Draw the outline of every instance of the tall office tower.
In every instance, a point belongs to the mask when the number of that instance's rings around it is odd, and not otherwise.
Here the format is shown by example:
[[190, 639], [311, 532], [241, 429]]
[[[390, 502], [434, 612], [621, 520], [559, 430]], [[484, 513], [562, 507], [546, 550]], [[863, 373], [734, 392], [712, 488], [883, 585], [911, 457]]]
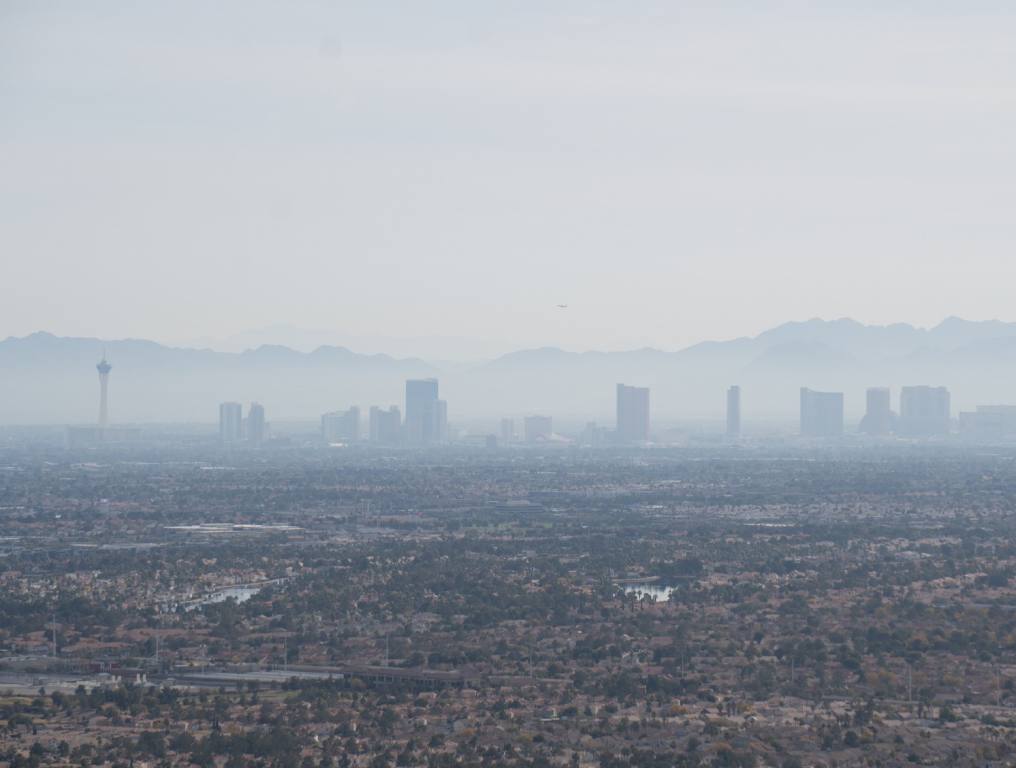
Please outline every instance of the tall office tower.
[[392, 405], [387, 411], [376, 406], [371, 406], [369, 414], [369, 438], [371, 442], [390, 445], [399, 443], [402, 425], [400, 407]]
[[234, 402], [226, 402], [219, 405], [219, 428], [220, 440], [224, 443], [233, 443], [238, 442], [242, 439], [243, 429], [242, 408], [241, 404]]
[[622, 442], [645, 442], [649, 440], [650, 430], [650, 392], [649, 388], [627, 386], [623, 384], [617, 384], [616, 395], [616, 428], [618, 440]]
[[580, 441], [582, 445], [597, 448], [602, 447], [606, 441], [605, 434], [606, 430], [600, 427], [594, 422], [588, 422], [581, 434]]
[[108, 425], [108, 382], [109, 376], [112, 366], [107, 361], [104, 353], [102, 359], [96, 366], [99, 375], [100, 393], [98, 425], [100, 429], [106, 429]]
[[325, 413], [321, 418], [321, 431], [323, 439], [329, 443], [354, 442], [358, 441], [360, 437], [360, 409], [354, 406], [345, 411]]
[[361, 412], [359, 406], [352, 406], [346, 412], [346, 432], [350, 441], [359, 441], [361, 437]]
[[439, 437], [438, 379], [406, 380], [406, 413], [405, 422], [406, 442], [411, 445], [426, 445], [436, 443]]
[[731, 439], [736, 439], [740, 437], [741, 433], [741, 391], [740, 386], [735, 385], [730, 387], [727, 392], [726, 403], [726, 436]]
[[252, 402], [249, 407], [248, 414], [246, 421], [246, 437], [247, 441], [258, 446], [266, 440], [266, 427], [265, 412], [263, 406], [256, 402]]
[[843, 432], [844, 404], [843, 393], [835, 392], [820, 392], [801, 387], [800, 394], [800, 432], [802, 436], [813, 437], [832, 437], [841, 436]]
[[533, 415], [525, 417], [524, 422], [524, 438], [527, 443], [533, 443], [548, 440], [553, 436], [553, 430], [552, 417], [546, 416]]
[[502, 418], [500, 424], [500, 440], [502, 445], [509, 445], [515, 441], [515, 432], [514, 419], [510, 418]]
[[950, 430], [951, 414], [951, 403], [949, 390], [944, 387], [918, 386], [908, 386], [901, 389], [899, 428], [900, 434], [917, 437], [924, 436], [939, 436], [948, 434]]
[[1016, 406], [1008, 405], [979, 405], [974, 412], [960, 412], [959, 417], [960, 433], [967, 437], [994, 440], [1010, 438], [1016, 434]]
[[439, 399], [436, 404], [436, 442], [440, 444], [447, 444], [449, 439], [447, 416], [447, 403], [444, 399]]
[[866, 389], [866, 412], [860, 424], [859, 430], [863, 433], [875, 436], [880, 435], [889, 435], [893, 430], [893, 423], [894, 417], [891, 407], [891, 394], [889, 388], [879, 387]]

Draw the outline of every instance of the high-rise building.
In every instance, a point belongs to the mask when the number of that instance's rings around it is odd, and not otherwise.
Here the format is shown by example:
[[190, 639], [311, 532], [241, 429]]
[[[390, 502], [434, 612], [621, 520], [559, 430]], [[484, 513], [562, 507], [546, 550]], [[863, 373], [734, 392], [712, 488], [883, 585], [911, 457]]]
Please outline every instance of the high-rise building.
[[448, 443], [449, 439], [447, 415], [447, 402], [442, 399], [438, 399], [436, 406], [436, 438], [435, 442], [442, 444]]
[[345, 411], [331, 412], [321, 416], [321, 431], [323, 439], [329, 443], [338, 443], [355, 442], [360, 439], [360, 409], [354, 406]]
[[889, 388], [879, 387], [866, 389], [866, 411], [859, 428], [861, 432], [875, 436], [889, 435], [894, 429], [894, 415], [891, 409], [891, 394]]
[[510, 418], [502, 418], [500, 424], [500, 443], [503, 445], [509, 445], [515, 441], [515, 430], [514, 419]]
[[266, 425], [265, 412], [263, 407], [260, 403], [252, 402], [249, 407], [248, 414], [246, 421], [246, 437], [247, 441], [255, 445], [259, 445], [265, 441], [266, 437]]
[[535, 415], [525, 417], [524, 422], [524, 438], [527, 443], [534, 443], [548, 440], [553, 437], [553, 430], [552, 417]]
[[580, 445], [596, 448], [602, 447], [607, 441], [606, 429], [598, 426], [595, 422], [588, 422], [580, 436]]
[[400, 440], [402, 424], [401, 419], [401, 412], [398, 406], [392, 406], [386, 410], [372, 405], [369, 414], [369, 438], [371, 442], [390, 445], [397, 444]]
[[1010, 439], [1016, 435], [1016, 406], [1010, 405], [979, 405], [974, 412], [960, 412], [959, 417], [960, 433], [966, 437], [972, 438], [997, 440]]
[[428, 445], [440, 441], [440, 411], [438, 392], [438, 379], [431, 379], [406, 380], [406, 406], [405, 429], [406, 442], [411, 445]]
[[805, 388], [800, 388], [800, 432], [802, 436], [811, 437], [832, 437], [841, 436], [843, 432], [844, 408], [844, 397], [842, 392], [820, 392]]
[[618, 383], [616, 391], [616, 430], [618, 440], [622, 442], [645, 442], [649, 440], [650, 430], [650, 388], [628, 386]]
[[727, 390], [726, 405], [726, 436], [731, 439], [736, 439], [740, 437], [741, 433], [741, 391], [740, 386], [734, 385]]
[[240, 403], [232, 402], [226, 402], [219, 405], [219, 430], [220, 440], [224, 443], [237, 443], [243, 438], [243, 430], [242, 407]]
[[112, 367], [106, 359], [104, 354], [101, 360], [96, 366], [99, 375], [100, 393], [98, 424], [100, 429], [106, 429], [108, 425], [108, 380]]
[[948, 389], [944, 387], [920, 386], [908, 386], [901, 389], [899, 428], [900, 434], [914, 437], [947, 435], [950, 430], [951, 415], [950, 394]]

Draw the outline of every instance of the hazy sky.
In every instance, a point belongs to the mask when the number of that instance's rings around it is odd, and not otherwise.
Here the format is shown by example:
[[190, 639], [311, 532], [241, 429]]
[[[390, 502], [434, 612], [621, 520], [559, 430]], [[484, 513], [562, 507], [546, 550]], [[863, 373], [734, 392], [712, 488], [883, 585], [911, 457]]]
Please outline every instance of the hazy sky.
[[782, 321], [818, 316], [933, 325], [947, 315], [1012, 320], [1016, 252], [1016, 5], [1008, 0], [569, 2], [226, 0], [186, 2], [0, 0], [0, 337], [44, 329], [63, 334], [172, 339], [213, 336], [279, 323], [360, 335], [482, 337], [497, 345], [552, 343], [574, 348], [679, 347], [696, 340], [752, 334]]

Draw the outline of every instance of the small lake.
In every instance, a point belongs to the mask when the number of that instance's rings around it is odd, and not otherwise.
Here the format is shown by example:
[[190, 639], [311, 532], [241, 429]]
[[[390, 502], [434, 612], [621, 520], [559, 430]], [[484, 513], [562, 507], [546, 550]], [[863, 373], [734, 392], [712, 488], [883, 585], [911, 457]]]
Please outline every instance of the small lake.
[[225, 588], [212, 593], [203, 598], [186, 604], [186, 610], [190, 611], [203, 606], [222, 603], [231, 598], [238, 603], [244, 603], [263, 589], [263, 586], [238, 586]]
[[242, 586], [240, 587], [232, 587], [221, 590], [212, 594], [200, 602], [201, 605], [220, 603], [232, 598], [238, 603], [245, 602], [262, 590], [261, 587], [252, 587]]
[[671, 594], [676, 588], [662, 584], [649, 582], [633, 583], [623, 585], [625, 594], [646, 595], [654, 597], [657, 602], [664, 602], [669, 601]]

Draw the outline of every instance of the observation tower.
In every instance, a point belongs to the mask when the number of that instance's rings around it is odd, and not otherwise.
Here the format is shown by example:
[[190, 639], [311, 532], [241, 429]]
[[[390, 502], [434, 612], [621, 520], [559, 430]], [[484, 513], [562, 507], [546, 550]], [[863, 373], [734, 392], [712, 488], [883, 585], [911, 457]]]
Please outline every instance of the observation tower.
[[98, 424], [101, 430], [107, 428], [108, 424], [108, 382], [109, 376], [112, 366], [108, 363], [104, 353], [102, 359], [96, 366], [99, 375], [100, 389], [99, 417]]

